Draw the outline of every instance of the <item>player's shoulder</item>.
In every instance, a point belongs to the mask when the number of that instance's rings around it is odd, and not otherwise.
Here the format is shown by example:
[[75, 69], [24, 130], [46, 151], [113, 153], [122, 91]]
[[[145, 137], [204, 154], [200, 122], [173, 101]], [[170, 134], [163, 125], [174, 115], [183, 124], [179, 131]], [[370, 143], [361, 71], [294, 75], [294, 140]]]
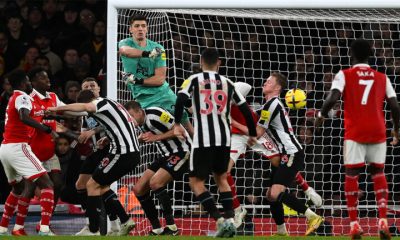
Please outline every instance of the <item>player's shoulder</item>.
[[147, 44], [151, 46], [153, 48], [157, 47], [162, 49], [165, 50], [163, 46], [160, 44], [154, 41], [147, 39]]
[[149, 107], [145, 109], [144, 109], [146, 113], [150, 113], [161, 112], [168, 112], [168, 111], [160, 107], [152, 106], [153, 107]]
[[119, 46], [120, 47], [125, 46], [129, 46], [133, 45], [133, 41], [132, 38], [127, 38], [120, 40], [118, 44]]

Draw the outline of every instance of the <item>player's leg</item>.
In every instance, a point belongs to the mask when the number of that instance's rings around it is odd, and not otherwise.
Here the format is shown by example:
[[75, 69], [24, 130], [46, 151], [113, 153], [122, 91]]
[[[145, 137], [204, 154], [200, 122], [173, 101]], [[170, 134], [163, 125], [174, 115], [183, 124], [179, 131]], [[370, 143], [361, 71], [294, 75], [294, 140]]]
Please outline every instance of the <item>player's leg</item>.
[[[81, 235], [99, 235], [99, 213], [96, 209], [100, 209], [103, 200], [101, 195], [110, 194], [114, 194], [109, 191], [109, 186], [114, 182], [118, 180], [134, 169], [140, 161], [140, 153], [136, 152], [124, 154], [109, 154], [102, 162], [93, 174], [92, 178], [87, 183], [88, 198], [87, 205], [88, 206], [87, 210], [89, 218], [89, 231]], [[113, 209], [116, 213], [121, 222], [121, 229], [118, 235], [128, 235], [131, 230], [135, 227], [135, 223], [131, 220], [117, 198], [108, 196], [107, 200], [111, 201]]]
[[225, 232], [224, 237], [231, 237], [236, 234], [236, 228], [234, 225], [234, 216], [232, 196], [232, 192], [227, 180], [227, 169], [229, 164], [230, 156], [230, 147], [215, 147], [215, 154], [214, 158], [210, 158], [213, 160], [212, 164], [212, 168], [214, 179], [219, 190], [220, 202], [223, 208], [224, 212], [224, 216], [226, 220], [225, 222], [226, 228]]
[[313, 188], [309, 186], [307, 181], [305, 180], [300, 171], [296, 173], [295, 180], [298, 186], [300, 186], [307, 197], [307, 198], [311, 200], [313, 204], [317, 207], [321, 207], [322, 205], [322, 198]]
[[386, 154], [386, 142], [378, 144], [371, 144], [367, 145], [366, 160], [369, 164], [369, 168], [372, 180], [373, 180], [375, 196], [378, 207], [379, 220], [378, 224], [380, 239], [390, 239], [391, 235], [389, 229], [387, 219], [387, 215], [388, 189], [387, 182], [384, 171], [384, 166]]
[[270, 190], [269, 201], [274, 202], [278, 201], [285, 204], [299, 213], [303, 214], [307, 217], [308, 223], [308, 228], [305, 235], [308, 235], [316, 230], [320, 225], [323, 221], [323, 218], [319, 216], [306, 206], [305, 203], [298, 199], [293, 195], [286, 191], [286, 188], [293, 182], [298, 170], [302, 168], [304, 159], [304, 155], [303, 152], [298, 152], [291, 155], [285, 155], [281, 157], [281, 162], [273, 178], [273, 182], [272, 186]]
[[246, 152], [247, 145], [247, 141], [248, 137], [244, 135], [233, 134], [231, 140], [230, 160], [229, 163], [227, 173], [227, 181], [230, 186], [232, 194], [233, 199], [234, 219], [234, 224], [237, 229], [241, 224], [242, 224], [247, 212], [246, 209], [241, 207], [240, 202], [237, 196], [235, 180], [231, 174], [232, 169], [236, 162], [239, 157]]
[[163, 231], [162, 235], [178, 235], [179, 232], [174, 219], [172, 205], [170, 197], [166, 189], [166, 185], [173, 180], [182, 177], [184, 173], [188, 173], [189, 156], [189, 152], [180, 152], [172, 155], [161, 160], [161, 166], [156, 172], [150, 181], [150, 187], [159, 201], [164, 217], [166, 221], [166, 226]]
[[157, 158], [148, 168], [143, 174], [133, 188], [133, 192], [139, 201], [146, 216], [149, 220], [151, 225], [152, 225], [152, 229], [149, 234], [152, 235], [160, 235], [163, 231], [160, 221], [158, 217], [158, 212], [156, 208], [153, 200], [150, 194], [150, 180], [160, 168], [160, 162]]
[[351, 226], [350, 234], [353, 239], [360, 239], [363, 232], [359, 224], [358, 219], [358, 212], [357, 208], [359, 192], [359, 188], [358, 181], [360, 170], [365, 164], [366, 149], [365, 145], [349, 140], [344, 140], [344, 152], [345, 178], [345, 185], [344, 187], [348, 213], [350, 220], [350, 228]]
[[215, 201], [213, 197], [205, 186], [205, 179], [208, 178], [212, 166], [211, 159], [208, 157], [212, 154], [209, 148], [193, 148], [191, 154], [190, 158], [189, 177], [189, 184], [192, 190], [196, 197], [213, 219], [217, 221], [223, 217], [218, 210], [216, 206]]
[[0, 224], [0, 235], [6, 235], [8, 231], [8, 228], [10, 220], [13, 216], [17, 206], [19, 198], [23, 191], [25, 181], [21, 179], [19, 182], [15, 182], [11, 184], [12, 188], [11, 192], [8, 196], [4, 205], [4, 210]]

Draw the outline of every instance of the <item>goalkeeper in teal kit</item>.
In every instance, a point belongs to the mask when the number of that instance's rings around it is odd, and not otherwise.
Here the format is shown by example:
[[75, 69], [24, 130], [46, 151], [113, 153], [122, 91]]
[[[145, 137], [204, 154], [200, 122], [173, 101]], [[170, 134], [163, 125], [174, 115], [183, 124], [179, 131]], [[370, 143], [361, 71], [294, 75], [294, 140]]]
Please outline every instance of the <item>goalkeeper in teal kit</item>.
[[[146, 16], [140, 15], [135, 15], [130, 18], [130, 32], [132, 37], [127, 38], [120, 41], [118, 46], [124, 72], [123, 76], [128, 88], [132, 93], [133, 98], [140, 103], [142, 108], [155, 107], [160, 107], [174, 114], [174, 107], [176, 100], [176, 96], [172, 91], [166, 81], [166, 57], [164, 48], [159, 44], [146, 38], [148, 29]], [[190, 134], [193, 132], [192, 128], [186, 113], [183, 124]]]

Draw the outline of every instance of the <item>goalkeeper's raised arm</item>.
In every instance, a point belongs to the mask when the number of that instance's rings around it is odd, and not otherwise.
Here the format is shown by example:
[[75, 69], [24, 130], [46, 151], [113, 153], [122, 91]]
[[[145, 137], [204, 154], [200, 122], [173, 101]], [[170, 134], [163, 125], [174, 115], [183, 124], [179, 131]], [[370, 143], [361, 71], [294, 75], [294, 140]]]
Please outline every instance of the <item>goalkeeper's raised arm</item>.
[[[148, 39], [147, 38], [148, 26], [146, 16], [140, 15], [134, 15], [129, 19], [130, 28], [129, 28], [131, 36], [120, 41], [118, 46], [123, 68], [123, 78], [134, 99], [144, 108], [153, 107], [161, 107], [174, 115], [176, 96], [172, 91], [166, 79], [167, 67], [166, 57], [164, 47], [157, 43]], [[193, 132], [187, 115], [185, 112], [183, 123], [188, 132]]]

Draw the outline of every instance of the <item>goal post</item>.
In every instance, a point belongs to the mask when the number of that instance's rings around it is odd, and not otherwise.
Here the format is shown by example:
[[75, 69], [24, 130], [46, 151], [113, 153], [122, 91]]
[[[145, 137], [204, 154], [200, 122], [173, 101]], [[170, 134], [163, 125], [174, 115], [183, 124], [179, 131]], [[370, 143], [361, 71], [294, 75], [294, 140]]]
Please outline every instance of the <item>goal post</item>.
[[[175, 0], [172, 6], [163, 2], [151, 1], [135, 4], [120, 0], [109, 0], [108, 7], [107, 96], [122, 102], [132, 99], [120, 77], [121, 63], [117, 51], [118, 41], [129, 36], [127, 20], [133, 13], [142, 13], [149, 18], [149, 38], [164, 45], [167, 53], [167, 79], [174, 91], [192, 71], [193, 64], [198, 63], [201, 50], [208, 46], [217, 47], [222, 53], [223, 64], [220, 68], [220, 73], [235, 81], [245, 81], [254, 88], [246, 99], [254, 107], [263, 105], [262, 84], [271, 71], [280, 71], [289, 77], [289, 88], [298, 87], [307, 91], [307, 107], [302, 110], [288, 112], [300, 141], [305, 143], [305, 178], [325, 200], [323, 207], [316, 210], [326, 217], [328, 224], [318, 233], [323, 235], [347, 233], [349, 224], [343, 187], [344, 171], [342, 164], [343, 123], [339, 105], [332, 111], [322, 130], [313, 129], [310, 122], [315, 116], [316, 110], [320, 108], [327, 93], [333, 77], [340, 69], [350, 66], [349, 45], [353, 39], [362, 37], [374, 44], [375, 51], [370, 63], [372, 67], [387, 74], [394, 85], [396, 92], [400, 93], [400, 83], [396, 80], [400, 74], [400, 55], [397, 51], [400, 46], [400, 15], [395, 8], [400, 6], [400, 2], [394, 1], [375, 1], [353, 1], [348, 4], [344, 1], [327, 2], [319, 1], [277, 1], [271, 5], [254, 1], [220, 1], [213, 3], [207, 0], [196, 3]], [[268, 203], [264, 197], [269, 173], [269, 163], [256, 153], [250, 151], [236, 163], [236, 183], [241, 201], [249, 211], [248, 224], [239, 230], [250, 234], [271, 235], [275, 230]], [[212, 233], [214, 225], [199, 207], [189, 188], [186, 177], [169, 185], [178, 226], [184, 235], [202, 235]], [[142, 160], [140, 166], [132, 173], [119, 182], [119, 196], [138, 223], [135, 235], [145, 235], [151, 229], [131, 192], [131, 187], [157, 152], [153, 145], [141, 146]], [[390, 224], [397, 224], [396, 215], [400, 209], [396, 203], [400, 198], [400, 188], [395, 183], [400, 181], [400, 163], [395, 163], [400, 157], [400, 148], [388, 146], [386, 175], [389, 185]], [[364, 216], [362, 224], [367, 235], [376, 235], [376, 205], [371, 181], [364, 171], [360, 178], [360, 216]], [[287, 210], [289, 234], [302, 235], [306, 227], [305, 219]], [[292, 192], [305, 200], [304, 195], [299, 188], [293, 185]], [[212, 194], [216, 193], [215, 184], [209, 179]], [[385, 114], [390, 128], [390, 115]], [[345, 10], [342, 6], [354, 8]]]

